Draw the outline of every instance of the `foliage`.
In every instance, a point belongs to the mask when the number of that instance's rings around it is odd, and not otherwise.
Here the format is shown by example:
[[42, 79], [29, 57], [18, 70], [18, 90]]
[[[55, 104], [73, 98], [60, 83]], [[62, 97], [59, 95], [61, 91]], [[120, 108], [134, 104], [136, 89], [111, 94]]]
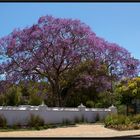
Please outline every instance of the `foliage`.
[[94, 108], [95, 103], [93, 101], [89, 100], [86, 102], [86, 107], [93, 108]]
[[38, 116], [36, 116], [32, 114], [31, 113], [30, 119], [28, 121], [27, 126], [31, 127], [35, 127], [44, 126], [44, 120]]
[[135, 124], [131, 123], [133, 124], [123, 125], [122, 124], [116, 125], [112, 125], [108, 126], [108, 128], [112, 128], [118, 130], [122, 130], [120, 131], [125, 130], [136, 130], [140, 129], [140, 125], [139, 124]]
[[7, 122], [5, 117], [2, 115], [0, 115], [0, 126], [1, 128], [5, 128], [7, 126]]
[[8, 87], [4, 93], [1, 93], [0, 98], [0, 105], [8, 105], [13, 106], [21, 104], [39, 105], [42, 103], [43, 99], [45, 100], [47, 96], [46, 97], [48, 90], [47, 83], [45, 82], [39, 82], [27, 81], [23, 81], [18, 84], [10, 84], [12, 85]]
[[30, 96], [28, 104], [33, 105], [40, 105], [42, 102], [43, 101], [37, 94], [33, 93], [30, 95]]
[[134, 115], [131, 119], [132, 122], [135, 123], [136, 123], [140, 124], [140, 114], [136, 114], [138, 115]]
[[105, 122], [103, 123], [105, 123], [105, 127], [112, 128], [119, 130], [129, 130], [136, 129], [140, 129], [140, 115], [138, 114], [136, 115], [131, 116], [121, 115], [110, 115], [105, 118]]
[[13, 86], [9, 88], [8, 93], [6, 95], [6, 105], [15, 106], [19, 105], [21, 100], [21, 91], [20, 87], [18, 87], [15, 85], [13, 85]]
[[[99, 93], [107, 90], [111, 90], [111, 82], [116, 81], [124, 77], [133, 77], [138, 74], [139, 60], [133, 58], [129, 52], [125, 49], [114, 43], [110, 43], [103, 39], [97, 36], [90, 28], [90, 27], [78, 20], [67, 19], [59, 18], [55, 18], [51, 16], [44, 16], [39, 18], [38, 22], [30, 27], [27, 28], [15, 30], [9, 35], [0, 39], [0, 54], [2, 59], [1, 68], [1, 74], [4, 74], [6, 81], [16, 84], [22, 81], [35, 81], [37, 82], [42, 80], [47, 81], [49, 88], [50, 93], [53, 106], [60, 106], [63, 104], [63, 100], [74, 90], [79, 90], [80, 93], [81, 88], [87, 89], [90, 87], [89, 92], [92, 88], [91, 96], [95, 96], [93, 94]], [[83, 98], [87, 98], [85, 95]], [[91, 100], [95, 100], [92, 97]], [[64, 100], [64, 104], [67, 102]]]
[[119, 105], [117, 106], [118, 114], [126, 115], [127, 111], [126, 105]]
[[14, 129], [18, 129], [22, 128], [22, 125], [18, 122], [12, 125], [13, 130]]
[[129, 104], [131, 103], [133, 99], [137, 99], [140, 98], [140, 85], [139, 87], [140, 83], [140, 77], [134, 77], [136, 78], [125, 79], [120, 82], [117, 86], [116, 88], [116, 92], [118, 95], [118, 100], [120, 100], [122, 104]]
[[126, 125], [130, 123], [131, 122], [129, 117], [124, 115], [118, 115], [114, 114], [116, 115], [112, 114], [114, 115], [108, 115], [105, 119], [105, 126], [116, 125], [122, 124]]
[[1, 94], [0, 97], [0, 106], [4, 105], [5, 103], [5, 99], [6, 101], [5, 96], [6, 95]]

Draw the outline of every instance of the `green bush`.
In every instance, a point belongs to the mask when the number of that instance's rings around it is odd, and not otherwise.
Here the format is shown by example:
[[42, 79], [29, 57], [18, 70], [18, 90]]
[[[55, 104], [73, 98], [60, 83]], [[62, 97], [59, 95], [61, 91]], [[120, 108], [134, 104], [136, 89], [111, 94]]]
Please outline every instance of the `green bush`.
[[31, 115], [27, 125], [30, 127], [34, 127], [38, 128], [40, 126], [44, 126], [44, 124], [45, 124], [43, 119], [38, 116], [32, 115]]
[[40, 105], [42, 102], [42, 98], [41, 97], [36, 94], [38, 93], [33, 93], [31, 94], [30, 95], [29, 100], [29, 104], [32, 105]]
[[105, 123], [104, 121], [105, 125], [105, 126], [114, 125], [118, 125], [122, 124], [123, 125], [127, 125], [131, 123], [131, 121], [129, 117], [124, 115], [120, 115], [112, 114], [113, 115], [108, 115], [105, 119]]
[[134, 123], [136, 123], [140, 124], [140, 114], [136, 114], [138, 115], [133, 115], [135, 116], [131, 117], [131, 121]]
[[105, 119], [104, 124], [105, 122], [105, 127], [112, 128], [119, 130], [127, 130], [140, 129], [140, 114], [138, 114], [133, 116], [119, 115], [108, 115]]
[[102, 108], [104, 106], [103, 103], [99, 102], [95, 104], [95, 108]]
[[126, 109], [126, 105], [119, 105], [117, 106], [118, 114], [121, 114], [126, 115], [126, 111], [127, 113]]
[[6, 105], [15, 106], [20, 104], [21, 98], [21, 91], [20, 87], [14, 86], [13, 86], [9, 88], [7, 94], [5, 96], [6, 101]]
[[93, 101], [89, 100], [86, 102], [86, 107], [90, 108], [94, 108], [95, 103]]
[[0, 127], [3, 128], [7, 126], [7, 122], [6, 118], [2, 115], [0, 115]]

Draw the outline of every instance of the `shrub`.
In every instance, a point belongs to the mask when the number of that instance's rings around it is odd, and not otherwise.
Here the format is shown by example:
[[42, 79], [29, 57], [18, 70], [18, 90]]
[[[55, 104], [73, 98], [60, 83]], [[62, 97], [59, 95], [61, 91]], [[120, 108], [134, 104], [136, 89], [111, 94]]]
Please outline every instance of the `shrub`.
[[93, 101], [89, 100], [86, 102], [86, 106], [90, 108], [94, 108], [95, 103]]
[[[37, 94], [37, 93], [33, 93], [31, 94], [30, 95], [29, 100], [29, 104], [32, 105], [40, 105], [42, 102], [42, 98], [38, 95]], [[35, 92], [35, 90], [33, 91]]]
[[140, 114], [138, 114], [133, 116], [117, 115], [110, 115], [105, 118], [105, 122], [104, 122], [106, 127], [111, 128], [113, 128], [119, 130], [129, 130], [136, 129], [140, 129]]
[[131, 122], [130, 118], [124, 115], [120, 115], [112, 114], [113, 115], [108, 115], [105, 119], [105, 126], [116, 125], [121, 125], [119, 124], [127, 125], [131, 123]]
[[133, 124], [133, 127], [135, 130], [140, 129], [140, 126], [136, 124]]
[[64, 125], [70, 125], [72, 122], [70, 120], [66, 119], [64, 119], [62, 123]]
[[31, 115], [27, 125], [30, 127], [35, 127], [44, 126], [44, 120], [38, 116], [32, 115]]
[[16, 122], [18, 123], [13, 124], [12, 128], [15, 129], [21, 128], [21, 126], [20, 122]]
[[6, 101], [6, 105], [8, 105], [12, 106], [19, 105], [21, 100], [21, 91], [20, 87], [12, 86], [13, 87], [9, 88], [7, 94], [5, 96]]
[[138, 115], [133, 115], [135, 116], [131, 117], [131, 121], [134, 123], [136, 123], [140, 124], [140, 114], [136, 114]]
[[95, 108], [102, 108], [103, 107], [103, 103], [99, 102], [95, 104]]
[[11, 127], [14, 129], [18, 129], [19, 127], [15, 124]]
[[7, 122], [6, 118], [2, 115], [0, 115], [0, 127], [3, 128], [7, 126]]
[[117, 105], [118, 114], [121, 114], [126, 115], [126, 111], [127, 113], [126, 109], [126, 105], [119, 105], [118, 107]]

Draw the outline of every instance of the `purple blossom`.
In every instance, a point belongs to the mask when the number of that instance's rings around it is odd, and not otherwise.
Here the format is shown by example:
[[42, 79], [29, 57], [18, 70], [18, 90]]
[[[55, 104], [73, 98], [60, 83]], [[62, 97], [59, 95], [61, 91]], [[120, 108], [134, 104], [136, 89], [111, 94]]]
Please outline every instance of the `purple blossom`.
[[[89, 87], [89, 86], [96, 85], [103, 87], [107, 89], [109, 87], [108, 78], [110, 75], [110, 69], [112, 66], [114, 67], [113, 74], [117, 76], [118, 78], [135, 76], [138, 74], [140, 62], [132, 57], [130, 53], [125, 49], [114, 43], [110, 43], [102, 38], [98, 37], [90, 28], [90, 27], [78, 20], [59, 18], [55, 18], [51, 16], [42, 16], [38, 21], [38, 23], [33, 25], [22, 30], [18, 29], [13, 31], [10, 35], [0, 39], [0, 48], [1, 54], [6, 62], [1, 66], [6, 74], [6, 78], [12, 81], [18, 81], [27, 77], [35, 77], [36, 80], [41, 79], [47, 78], [49, 83], [53, 87], [58, 84], [59, 86], [55, 86], [55, 91], [59, 92], [60, 80], [63, 74], [74, 69], [82, 63], [91, 60], [93, 63], [93, 65], [89, 66], [87, 70], [90, 71], [80, 74], [83, 76], [79, 76], [79, 84]], [[102, 76], [97, 72], [99, 72], [104, 74], [102, 70], [102, 66], [102, 62], [106, 67], [106, 75]], [[92, 71], [97, 73], [90, 74]]]

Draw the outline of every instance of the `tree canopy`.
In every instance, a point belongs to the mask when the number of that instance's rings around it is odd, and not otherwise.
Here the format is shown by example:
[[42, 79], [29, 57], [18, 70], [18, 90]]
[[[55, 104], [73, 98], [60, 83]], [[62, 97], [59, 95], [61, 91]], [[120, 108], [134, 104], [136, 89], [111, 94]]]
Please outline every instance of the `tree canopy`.
[[133, 99], [140, 99], [140, 77], [134, 77], [136, 78], [131, 78], [127, 79], [129, 78], [123, 80], [117, 85], [116, 90], [117, 94], [119, 94], [120, 98], [122, 103], [126, 104], [130, 104]]
[[[126, 77], [133, 77], [137, 75], [139, 71], [139, 60], [133, 58], [129, 52], [124, 48], [114, 43], [110, 43], [103, 39], [97, 36], [90, 28], [90, 27], [78, 20], [60, 18], [56, 18], [51, 16], [44, 16], [39, 18], [38, 22], [30, 27], [28, 27], [22, 30], [17, 29], [7, 36], [0, 39], [0, 55], [3, 60], [1, 64], [1, 74], [4, 74], [6, 80], [14, 83], [18, 83], [23, 80], [31, 80], [36, 81], [45, 80], [50, 86], [53, 97], [53, 101], [55, 106], [61, 106], [61, 99], [64, 93], [64, 89], [69, 88], [81, 87], [82, 85], [87, 87], [94, 86], [97, 91], [102, 87], [104, 91], [110, 89], [110, 80], [117, 80]], [[74, 75], [72, 78], [72, 74]]]

